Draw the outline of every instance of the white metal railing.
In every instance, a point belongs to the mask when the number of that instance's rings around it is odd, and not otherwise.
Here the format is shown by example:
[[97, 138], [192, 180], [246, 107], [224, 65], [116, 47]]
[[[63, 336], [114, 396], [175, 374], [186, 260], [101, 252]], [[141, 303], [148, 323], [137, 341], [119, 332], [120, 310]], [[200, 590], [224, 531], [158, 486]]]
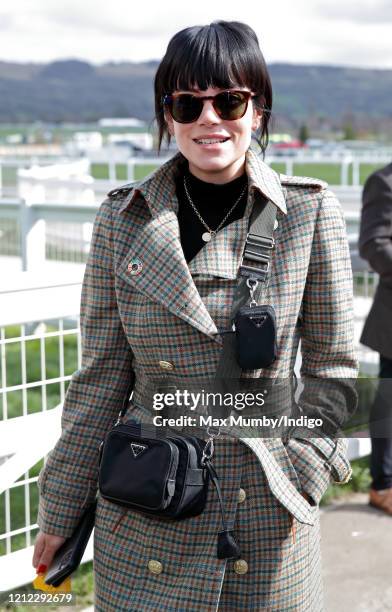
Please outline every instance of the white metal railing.
[[[361, 186], [361, 166], [373, 165], [378, 168], [391, 162], [387, 157], [383, 158], [362, 158], [351, 155], [320, 157], [316, 155], [311, 156], [302, 153], [288, 157], [273, 155], [266, 156], [266, 162], [270, 165], [284, 165], [284, 174], [291, 175], [304, 175], [312, 173], [312, 166], [332, 167], [336, 167], [341, 187], [347, 187], [352, 186], [357, 187]], [[318, 169], [318, 173], [322, 179], [323, 172]], [[300, 166], [300, 170], [296, 169]]]
[[[75, 157], [68, 155], [64, 155], [41, 157], [33, 156], [29, 157], [8, 159], [0, 157], [0, 192], [5, 196], [16, 195], [16, 189], [21, 179], [25, 179], [33, 190], [36, 186], [42, 189], [44, 175], [47, 186], [68, 187], [74, 188], [87, 183], [94, 187], [95, 191], [107, 191], [120, 182], [129, 182], [135, 179], [138, 167], [147, 168], [160, 166], [176, 151], [171, 151], [169, 155], [164, 153], [160, 156], [155, 155], [130, 157], [121, 153], [102, 150], [95, 153], [88, 157]], [[79, 176], [67, 177], [67, 170], [78, 164], [86, 168]], [[107, 178], [94, 178], [96, 166], [105, 167]], [[69, 182], [71, 177], [73, 185]]]
[[[21, 270], [39, 270], [48, 261], [57, 261], [86, 263], [94, 218], [99, 207], [99, 203], [84, 204], [47, 202], [41, 203], [20, 199], [9, 198], [0, 200], [0, 256], [12, 256], [21, 258]], [[344, 210], [353, 251], [357, 249], [355, 242], [358, 232], [360, 212], [360, 188], [335, 186], [333, 189], [341, 203]], [[100, 196], [96, 195], [92, 202]], [[105, 196], [101, 195], [102, 201]]]
[[9, 199], [0, 201], [0, 255], [12, 254], [21, 257], [21, 267], [23, 271], [41, 269], [47, 259], [53, 259], [59, 261], [74, 261], [85, 262], [88, 253], [93, 221], [99, 205], [51, 204], [27, 204], [24, 200]]
[[[5, 591], [30, 582], [34, 579], [34, 569], [31, 564], [33, 549], [33, 537], [38, 529], [36, 522], [38, 497], [37, 478], [44, 459], [55, 444], [61, 432], [61, 412], [67, 386], [72, 374], [81, 364], [81, 344], [78, 317], [82, 276], [80, 272], [68, 272], [60, 283], [57, 274], [43, 280], [41, 274], [22, 273], [4, 283], [0, 292], [2, 308], [0, 315], [1, 409], [0, 432], [0, 508], [4, 523], [0, 539], [0, 591]], [[82, 561], [92, 559], [92, 541], [91, 541]]]
[[[125, 167], [125, 173], [124, 178], [126, 182], [133, 180], [135, 176], [135, 170], [137, 166], [159, 166], [171, 155], [177, 150], [163, 151], [161, 157], [151, 150], [151, 155], [132, 157], [128, 157], [125, 151], [120, 149], [113, 151], [104, 148], [94, 153], [89, 153], [89, 157], [83, 158], [59, 152], [52, 155], [39, 155], [8, 158], [0, 157], [0, 189], [7, 187], [7, 182], [16, 186], [18, 169], [26, 169], [38, 164], [66, 164], [73, 160], [78, 161], [85, 159], [90, 165], [90, 172], [93, 165], [102, 165], [106, 167], [106, 173], [109, 181], [114, 182], [118, 180], [118, 167]], [[310, 171], [313, 165], [335, 167], [342, 186], [352, 185], [357, 186], [361, 184], [361, 166], [378, 168], [390, 163], [390, 155], [387, 150], [373, 151], [366, 150], [349, 151], [345, 150], [329, 154], [315, 150], [305, 150], [288, 154], [277, 154], [272, 148], [267, 151], [265, 161], [270, 164], [282, 167], [285, 174], [305, 173], [296, 171], [296, 166], [309, 167]], [[7, 170], [12, 172], [14, 176], [14, 181], [6, 181]]]

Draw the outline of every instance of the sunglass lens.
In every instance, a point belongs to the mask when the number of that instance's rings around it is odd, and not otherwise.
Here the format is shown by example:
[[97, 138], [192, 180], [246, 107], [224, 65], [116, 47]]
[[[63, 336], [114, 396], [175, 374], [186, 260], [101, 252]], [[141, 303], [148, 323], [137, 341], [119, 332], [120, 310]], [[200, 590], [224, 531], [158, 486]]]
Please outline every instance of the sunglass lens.
[[[214, 96], [213, 105], [216, 112], [223, 120], [234, 120], [243, 117], [247, 109], [249, 97], [248, 92], [232, 91], [225, 91]], [[189, 123], [197, 120], [201, 113], [203, 108], [203, 98], [195, 96], [191, 94], [182, 94], [171, 97], [169, 104], [171, 114], [174, 120], [180, 123]]]
[[223, 92], [215, 97], [215, 108], [222, 119], [233, 120], [240, 118], [245, 114], [247, 106], [248, 97], [240, 92]]
[[184, 123], [188, 122], [192, 122], [196, 120], [199, 116], [202, 110], [203, 102], [195, 96], [188, 94], [182, 94], [173, 99], [172, 108], [172, 115], [175, 121]]

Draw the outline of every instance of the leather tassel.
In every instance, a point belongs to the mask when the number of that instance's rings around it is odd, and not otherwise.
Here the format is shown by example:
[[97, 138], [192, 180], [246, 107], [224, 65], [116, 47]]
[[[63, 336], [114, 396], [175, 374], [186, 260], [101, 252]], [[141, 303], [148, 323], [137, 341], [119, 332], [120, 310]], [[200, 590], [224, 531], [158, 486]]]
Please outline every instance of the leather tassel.
[[217, 557], [220, 559], [236, 559], [240, 557], [240, 550], [238, 545], [231, 530], [225, 530], [218, 532], [217, 551]]
[[221, 516], [221, 520], [223, 529], [218, 533], [217, 546], [217, 558], [222, 559], [236, 559], [240, 557], [240, 551], [239, 546], [236, 541], [232, 530], [227, 529], [223, 501], [217, 473], [210, 460], [208, 460], [204, 463], [207, 469], [213, 482], [217, 492], [220, 506]]

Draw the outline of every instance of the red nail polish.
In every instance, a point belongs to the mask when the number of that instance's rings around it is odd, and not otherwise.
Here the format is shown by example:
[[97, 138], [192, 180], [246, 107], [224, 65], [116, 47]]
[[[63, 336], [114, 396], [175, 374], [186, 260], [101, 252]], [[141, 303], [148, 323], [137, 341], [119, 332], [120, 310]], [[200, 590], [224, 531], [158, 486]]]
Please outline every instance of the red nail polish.
[[45, 564], [40, 564], [37, 569], [36, 571], [37, 575], [39, 573], [44, 573], [46, 571], [47, 567]]

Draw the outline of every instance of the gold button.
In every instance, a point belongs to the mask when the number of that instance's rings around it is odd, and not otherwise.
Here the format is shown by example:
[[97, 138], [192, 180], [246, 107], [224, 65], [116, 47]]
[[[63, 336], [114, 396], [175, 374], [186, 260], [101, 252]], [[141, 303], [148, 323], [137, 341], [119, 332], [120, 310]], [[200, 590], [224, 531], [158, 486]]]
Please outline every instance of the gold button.
[[234, 571], [238, 574], [243, 574], [247, 573], [248, 569], [248, 563], [243, 559], [238, 559], [240, 560], [236, 560], [234, 564]]
[[159, 574], [161, 573], [163, 568], [161, 562], [160, 562], [156, 560], [149, 560], [148, 563], [148, 568], [151, 573], [155, 574]]
[[160, 360], [159, 363], [160, 368], [161, 368], [165, 370], [172, 370], [174, 369], [174, 365], [170, 362], [162, 360]]
[[246, 493], [244, 489], [240, 488], [238, 494], [238, 503], [243, 503], [245, 501], [246, 497]]

